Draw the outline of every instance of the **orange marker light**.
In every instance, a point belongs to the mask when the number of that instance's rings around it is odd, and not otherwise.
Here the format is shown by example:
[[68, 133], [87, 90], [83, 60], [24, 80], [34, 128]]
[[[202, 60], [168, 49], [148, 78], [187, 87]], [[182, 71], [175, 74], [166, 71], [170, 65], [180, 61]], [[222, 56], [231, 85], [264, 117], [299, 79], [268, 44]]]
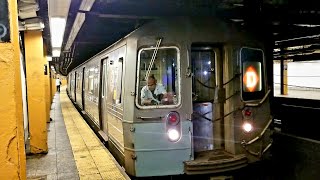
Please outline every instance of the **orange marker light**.
[[254, 66], [250, 66], [248, 67], [247, 67], [244, 73], [243, 80], [244, 85], [246, 89], [245, 91], [253, 92], [258, 90], [256, 89], [259, 89], [259, 82], [260, 78]]

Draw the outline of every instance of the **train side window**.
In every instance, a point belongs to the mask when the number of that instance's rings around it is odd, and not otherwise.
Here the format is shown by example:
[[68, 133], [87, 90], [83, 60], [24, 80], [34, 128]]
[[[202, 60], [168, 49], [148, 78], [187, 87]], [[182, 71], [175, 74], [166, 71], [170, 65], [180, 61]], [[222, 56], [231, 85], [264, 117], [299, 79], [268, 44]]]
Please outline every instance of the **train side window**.
[[94, 67], [93, 80], [93, 92], [94, 96], [98, 97], [99, 87], [99, 67], [97, 66]]
[[260, 49], [248, 48], [241, 48], [240, 53], [241, 66], [242, 80], [242, 100], [246, 101], [262, 99], [264, 97], [265, 93], [265, 87], [264, 66], [264, 55], [262, 50]]
[[76, 74], [72, 73], [71, 78], [72, 78], [71, 83], [71, 88], [72, 94], [74, 92], [75, 88], [75, 75]]
[[180, 55], [178, 47], [160, 47], [156, 52], [156, 56], [154, 56], [155, 48], [144, 48], [139, 51], [138, 68], [137, 90], [136, 103], [139, 108], [164, 108], [175, 107], [180, 104], [181, 99], [180, 98]]
[[76, 89], [79, 90], [80, 90], [80, 77], [81, 73], [78, 72], [76, 75], [77, 75], [76, 84]]
[[[102, 78], [102, 97], [105, 97], [106, 89], [106, 63], [105, 62], [103, 63]], [[103, 60], [105, 61], [107, 60]]]
[[91, 67], [89, 70], [88, 85], [88, 90], [90, 94], [93, 94], [94, 92], [94, 68]]
[[85, 90], [87, 94], [89, 91], [89, 68], [85, 68], [85, 77], [84, 75], [85, 82]]
[[118, 71], [118, 81], [119, 83], [118, 82], [116, 89], [117, 87], [117, 92], [116, 103], [121, 104], [122, 92], [122, 87], [123, 71], [123, 58], [119, 58], [118, 63], [118, 67], [117, 65]]
[[110, 69], [107, 71], [109, 71], [108, 76], [108, 86], [110, 90], [107, 91], [111, 94], [109, 94], [110, 101], [112, 98], [112, 104], [117, 105], [121, 104], [122, 88], [123, 67], [123, 59], [122, 57], [117, 60], [110, 60], [108, 65]]

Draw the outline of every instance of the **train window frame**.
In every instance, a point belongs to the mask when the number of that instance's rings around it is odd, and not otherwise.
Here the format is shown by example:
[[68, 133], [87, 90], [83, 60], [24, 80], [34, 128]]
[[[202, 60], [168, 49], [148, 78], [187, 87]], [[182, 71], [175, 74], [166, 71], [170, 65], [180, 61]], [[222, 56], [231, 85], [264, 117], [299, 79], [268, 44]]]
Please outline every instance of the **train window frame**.
[[154, 50], [155, 48], [156, 47], [152, 47], [140, 48], [138, 51], [138, 56], [136, 74], [136, 86], [135, 101], [136, 106], [140, 109], [167, 109], [178, 108], [181, 104], [181, 70], [180, 51], [179, 47], [175, 46], [161, 46], [157, 49], [175, 49], [177, 53], [177, 72], [178, 90], [176, 93], [178, 94], [177, 99], [177, 104], [169, 105], [156, 105], [144, 106], [139, 104], [139, 97], [138, 93], [140, 93], [139, 87], [140, 85], [140, 72], [141, 52], [145, 50]]
[[[244, 102], [249, 102], [261, 100], [265, 95], [267, 90], [266, 89], [266, 83], [267, 85], [266, 79], [267, 81], [265, 66], [266, 68], [265, 55], [263, 49], [250, 47], [244, 46], [245, 47], [241, 47], [239, 52], [240, 62], [240, 68], [241, 76], [240, 81], [241, 87], [241, 100]], [[249, 92], [245, 92], [243, 88], [243, 66], [244, 62], [260, 62], [261, 64], [261, 77], [262, 81], [261, 82], [261, 86], [262, 86], [260, 91]], [[259, 61], [243, 61], [242, 55], [242, 51], [245, 49], [253, 50], [260, 51], [261, 51], [262, 57], [263, 58]], [[255, 98], [256, 97], [258, 98]]]

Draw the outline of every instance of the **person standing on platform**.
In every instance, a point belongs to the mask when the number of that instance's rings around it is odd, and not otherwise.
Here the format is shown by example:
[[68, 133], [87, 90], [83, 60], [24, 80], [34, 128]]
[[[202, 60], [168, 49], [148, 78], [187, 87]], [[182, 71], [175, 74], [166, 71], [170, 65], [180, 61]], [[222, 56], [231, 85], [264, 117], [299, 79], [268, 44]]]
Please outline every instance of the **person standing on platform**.
[[57, 93], [58, 92], [60, 92], [61, 80], [60, 81], [59, 76], [56, 80]]

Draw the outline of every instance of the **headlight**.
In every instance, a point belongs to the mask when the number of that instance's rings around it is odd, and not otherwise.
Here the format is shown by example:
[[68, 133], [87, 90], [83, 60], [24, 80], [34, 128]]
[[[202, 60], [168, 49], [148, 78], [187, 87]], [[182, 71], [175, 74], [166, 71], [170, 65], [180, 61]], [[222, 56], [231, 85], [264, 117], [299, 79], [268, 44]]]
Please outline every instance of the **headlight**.
[[244, 131], [248, 133], [252, 131], [253, 127], [251, 123], [247, 122], [245, 122], [242, 127]]
[[170, 140], [173, 141], [177, 141], [178, 140], [180, 136], [179, 132], [175, 129], [169, 129], [167, 133]]

